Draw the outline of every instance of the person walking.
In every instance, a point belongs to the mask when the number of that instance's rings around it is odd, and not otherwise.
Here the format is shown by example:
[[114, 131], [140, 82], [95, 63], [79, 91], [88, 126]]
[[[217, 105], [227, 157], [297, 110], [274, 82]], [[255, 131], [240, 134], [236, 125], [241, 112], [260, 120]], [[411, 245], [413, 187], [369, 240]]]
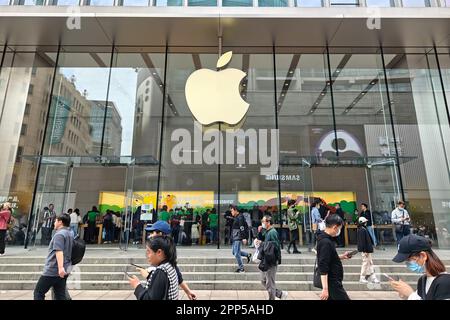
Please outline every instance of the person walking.
[[290, 242], [286, 250], [290, 255], [290, 249], [292, 245], [293, 247], [293, 253], [296, 254], [300, 254], [301, 252], [297, 249], [296, 242], [299, 238], [298, 225], [299, 212], [295, 208], [295, 200], [292, 199], [288, 201], [288, 205], [289, 207], [287, 211], [288, 225], [290, 232]]
[[317, 235], [317, 266], [322, 287], [322, 291], [320, 295], [320, 300], [350, 300], [342, 284], [344, 276], [344, 270], [341, 260], [350, 259], [349, 251], [339, 256], [336, 250], [336, 243], [334, 238], [340, 235], [343, 225], [343, 221], [337, 214], [330, 214], [325, 220], [326, 227], [324, 231], [319, 231]]
[[366, 227], [373, 241], [374, 246], [377, 246], [377, 241], [373, 227], [373, 219], [372, 214], [368, 208], [368, 205], [365, 203], [361, 203], [361, 210], [360, 217], [363, 217], [367, 219], [367, 223]]
[[51, 241], [48, 248], [48, 253], [43, 272], [36, 285], [34, 292], [34, 300], [45, 300], [45, 295], [52, 287], [54, 291], [55, 300], [66, 300], [66, 284], [67, 278], [70, 273], [72, 268], [71, 259], [73, 243], [73, 236], [70, 230], [70, 216], [66, 214], [63, 214], [55, 218], [54, 227], [56, 232]]
[[213, 208], [209, 214], [208, 217], [208, 222], [209, 228], [211, 232], [211, 238], [210, 243], [216, 243], [218, 236], [218, 215], [216, 212], [215, 208]]
[[179, 292], [177, 274], [175, 270], [176, 264], [176, 259], [175, 244], [170, 236], [156, 236], [147, 240], [146, 245], [146, 253], [148, 261], [151, 265], [157, 268], [149, 274], [146, 285], [144, 287], [140, 282], [140, 281], [136, 276], [128, 277], [129, 282], [134, 290], [134, 294], [138, 300], [178, 300]]
[[380, 283], [375, 274], [374, 266], [372, 258], [373, 248], [373, 241], [367, 229], [367, 224], [368, 220], [364, 217], [360, 217], [358, 221], [357, 238], [357, 250], [361, 253], [362, 259], [362, 263], [360, 277], [360, 283], [368, 283], [369, 281], [373, 283]]
[[391, 216], [391, 220], [394, 225], [395, 229], [395, 232], [397, 240], [397, 245], [398, 245], [403, 237], [409, 235], [410, 233], [410, 217], [408, 212], [405, 208], [405, 204], [404, 202], [400, 200], [397, 204], [397, 208], [392, 211]]
[[246, 222], [242, 214], [240, 213], [235, 205], [230, 205], [230, 208], [232, 215], [234, 218], [232, 226], [232, 253], [235, 257], [238, 265], [237, 273], [245, 272], [244, 267], [242, 260], [242, 257], [246, 257], [248, 263], [250, 262], [251, 254], [247, 253], [248, 252], [241, 251], [242, 244], [247, 244], [248, 232], [248, 227]]
[[2, 256], [5, 254], [6, 238], [6, 234], [8, 229], [8, 225], [10, 221], [12, 216], [11, 213], [11, 205], [8, 201], [1, 206], [0, 213], [0, 256]]
[[258, 257], [261, 261], [259, 267], [261, 275], [261, 283], [266, 289], [269, 295], [269, 300], [275, 300], [276, 297], [280, 299], [287, 299], [288, 293], [277, 288], [275, 283], [277, 267], [281, 262], [281, 246], [277, 231], [273, 227], [271, 215], [264, 215], [262, 221], [262, 226], [259, 227], [258, 239], [255, 240], [255, 244], [259, 249], [259, 253]]
[[[149, 239], [158, 236], [167, 236], [171, 234], [171, 230], [170, 226], [167, 222], [163, 221], [157, 221], [150, 227], [146, 229], [149, 233]], [[175, 266], [175, 270], [177, 274], [178, 282], [179, 286], [183, 289], [187, 296], [190, 300], [196, 300], [197, 298], [196, 294], [189, 288], [188, 284], [184, 280], [181, 272], [177, 266]], [[149, 275], [156, 268], [152, 266], [146, 269], [140, 268], [136, 268], [144, 278], [148, 279]], [[176, 252], [176, 246], [175, 248], [175, 254]]]
[[224, 230], [225, 236], [225, 243], [223, 244], [227, 245], [228, 243], [232, 244], [231, 235], [231, 233], [233, 221], [234, 220], [232, 214], [231, 215], [231, 210], [227, 210], [224, 215], [225, 221], [225, 232]]
[[394, 262], [399, 263], [406, 262], [406, 266], [409, 270], [422, 275], [419, 279], [416, 291], [403, 281], [401, 280], [396, 281], [392, 280], [390, 282], [391, 287], [398, 292], [401, 298], [411, 300], [450, 300], [450, 275], [446, 271], [445, 265], [443, 263], [432, 249], [430, 240], [414, 234], [404, 236], [400, 241], [397, 254], [393, 259]]

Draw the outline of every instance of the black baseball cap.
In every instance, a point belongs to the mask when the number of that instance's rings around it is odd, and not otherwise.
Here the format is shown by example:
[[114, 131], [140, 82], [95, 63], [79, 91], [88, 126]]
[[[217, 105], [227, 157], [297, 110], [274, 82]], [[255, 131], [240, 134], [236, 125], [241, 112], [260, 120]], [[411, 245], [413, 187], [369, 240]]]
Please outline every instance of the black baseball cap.
[[414, 234], [410, 234], [402, 238], [399, 243], [397, 255], [391, 260], [398, 263], [406, 261], [412, 254], [421, 252], [422, 251], [427, 251], [431, 250], [431, 242], [427, 239], [423, 237]]

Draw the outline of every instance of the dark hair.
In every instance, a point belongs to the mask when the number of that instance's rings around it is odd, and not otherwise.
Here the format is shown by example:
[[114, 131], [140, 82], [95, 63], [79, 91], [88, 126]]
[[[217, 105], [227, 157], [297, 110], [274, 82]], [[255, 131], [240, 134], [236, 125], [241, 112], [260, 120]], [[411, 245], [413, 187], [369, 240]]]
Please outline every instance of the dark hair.
[[362, 203], [360, 204], [366, 208], [368, 208], [368, 205], [366, 203]]
[[399, 200], [397, 204], [400, 205], [401, 204], [405, 204], [404, 201], [400, 200]]
[[79, 209], [77, 207], [74, 211], [76, 213], [77, 213], [78, 216], [80, 213]]
[[68, 210], [68, 214], [70, 212], [71, 213], [74, 211], [72, 210], [74, 209], [70, 208]]
[[291, 205], [295, 204], [296, 200], [292, 199], [291, 198], [288, 202], [288, 206], [293, 206]]
[[63, 226], [68, 227], [70, 226], [70, 222], [71, 220], [69, 215], [67, 214], [63, 214], [61, 215], [56, 217], [56, 219], [62, 222], [63, 224]]
[[271, 226], [272, 224], [272, 215], [270, 214], [266, 214], [262, 217], [266, 219], [266, 221], [270, 223]]
[[316, 204], [321, 204], [321, 201], [319, 200], [315, 200], [313, 203], [314, 208], [316, 206], [318, 205]]
[[163, 205], [162, 210], [166, 211], [168, 209], [167, 205]]
[[98, 211], [97, 207], [95, 206], [93, 206], [92, 209], [92, 211]]
[[339, 215], [335, 214], [330, 214], [325, 220], [326, 227], [330, 228], [331, 227], [335, 226], [335, 225], [339, 226], [343, 225], [343, 221], [341, 217]]
[[167, 235], [160, 235], [162, 236], [158, 236], [152, 237], [147, 239], [146, 246], [155, 252], [159, 250], [160, 248], [164, 253], [166, 260], [164, 260], [168, 262], [174, 267], [176, 267], [177, 261], [176, 248], [173, 241], [172, 237]]
[[231, 204], [230, 207], [229, 205], [230, 210], [234, 210], [238, 211], [238, 209], [236, 205]]
[[[435, 277], [442, 273], [446, 271], [445, 265], [443, 263], [435, 253], [431, 249], [428, 251], [424, 251], [427, 255], [427, 259], [425, 265], [426, 271], [432, 275], [434, 277]], [[410, 257], [418, 257], [420, 256], [420, 252], [411, 255]]]

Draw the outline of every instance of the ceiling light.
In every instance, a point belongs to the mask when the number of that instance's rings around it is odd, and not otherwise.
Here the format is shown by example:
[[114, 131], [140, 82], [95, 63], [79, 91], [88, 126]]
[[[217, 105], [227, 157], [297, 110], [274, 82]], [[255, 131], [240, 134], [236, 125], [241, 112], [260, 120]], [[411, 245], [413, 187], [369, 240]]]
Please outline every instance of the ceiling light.
[[288, 83], [287, 82], [283, 85], [288, 86]]
[[322, 96], [324, 96], [326, 94], [322, 92], [321, 95]]
[[291, 74], [294, 72], [291, 70], [288, 72]]
[[335, 71], [338, 73], [341, 71], [338, 69]]

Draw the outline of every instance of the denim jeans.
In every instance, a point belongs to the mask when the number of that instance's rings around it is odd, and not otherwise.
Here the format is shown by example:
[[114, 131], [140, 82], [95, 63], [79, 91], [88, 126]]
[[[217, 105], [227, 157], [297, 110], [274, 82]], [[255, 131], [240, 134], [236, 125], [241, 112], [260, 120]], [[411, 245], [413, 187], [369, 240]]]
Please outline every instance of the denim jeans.
[[78, 224], [70, 224], [70, 229], [72, 232], [74, 237], [76, 237], [78, 233]]
[[246, 257], [248, 256], [248, 253], [241, 251], [242, 240], [234, 240], [232, 246], [232, 253], [235, 257], [238, 264], [239, 269], [243, 269], [244, 268], [241, 256]]
[[374, 226], [367, 226], [367, 229], [373, 241], [375, 247], [376, 245], [377, 247], [377, 241], [373, 227]]

